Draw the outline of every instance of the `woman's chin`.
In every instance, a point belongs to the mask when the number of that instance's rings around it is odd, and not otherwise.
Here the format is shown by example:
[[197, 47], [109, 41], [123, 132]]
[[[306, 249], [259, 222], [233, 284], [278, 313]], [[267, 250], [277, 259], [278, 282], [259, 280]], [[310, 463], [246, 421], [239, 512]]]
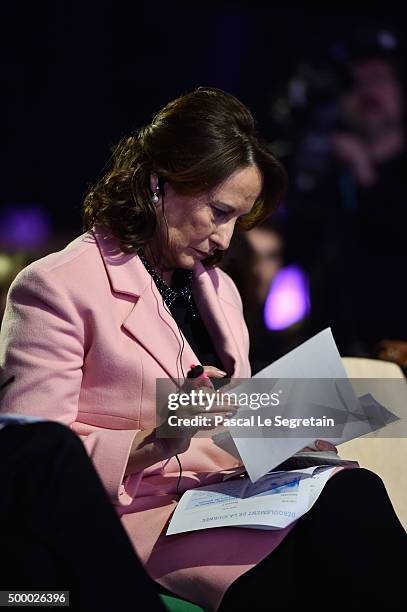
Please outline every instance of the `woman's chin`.
[[177, 267], [188, 270], [192, 270], [196, 265], [199, 260], [200, 262], [202, 258], [199, 255], [197, 251], [192, 248], [188, 248], [185, 252], [179, 254], [178, 258]]
[[187, 270], [193, 270], [197, 262], [198, 261], [199, 261], [198, 257], [190, 256], [192, 255], [186, 253], [184, 254], [183, 254], [178, 257], [177, 266], [179, 268]]

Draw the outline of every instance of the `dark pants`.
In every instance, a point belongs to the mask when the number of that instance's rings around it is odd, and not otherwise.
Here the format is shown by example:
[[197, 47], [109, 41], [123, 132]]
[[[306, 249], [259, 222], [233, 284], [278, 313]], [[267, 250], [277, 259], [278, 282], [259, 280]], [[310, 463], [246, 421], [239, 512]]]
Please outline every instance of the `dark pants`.
[[125, 531], [79, 438], [66, 427], [56, 423], [45, 422], [26, 425], [9, 425], [0, 431], [0, 590], [42, 590], [57, 589], [70, 591], [70, 609], [86, 612], [111, 612], [115, 610], [148, 610], [159, 611], [165, 610], [158, 598], [154, 582], [148, 577], [134, 551]]
[[406, 574], [407, 550], [407, 536], [395, 513], [382, 481], [376, 474], [364, 469], [354, 469], [341, 472], [329, 480], [314, 506], [297, 524], [275, 551], [233, 583], [224, 596], [219, 612], [258, 610], [329, 610], [407, 610], [407, 587]]
[[[40, 590], [55, 589], [71, 591], [71, 609], [87, 612], [110, 612], [114, 610], [162, 610], [154, 585], [145, 573], [109, 500], [80, 440], [67, 428], [55, 423], [8, 426], [0, 431], [0, 589]], [[219, 612], [258, 610], [358, 609], [406, 610], [407, 602], [404, 568], [407, 557], [407, 537], [395, 514], [381, 479], [365, 469], [343, 471], [330, 480], [311, 511], [300, 521], [275, 551], [254, 568], [235, 581], [225, 594]]]

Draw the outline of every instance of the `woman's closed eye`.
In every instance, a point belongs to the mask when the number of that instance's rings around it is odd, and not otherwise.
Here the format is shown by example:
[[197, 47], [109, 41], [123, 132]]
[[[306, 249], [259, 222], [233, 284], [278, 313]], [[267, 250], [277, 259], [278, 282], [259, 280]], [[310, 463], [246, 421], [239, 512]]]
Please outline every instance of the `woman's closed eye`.
[[212, 210], [214, 215], [216, 219], [221, 220], [223, 220], [227, 218], [229, 214], [229, 211], [226, 211], [216, 207], [217, 206], [212, 206]]

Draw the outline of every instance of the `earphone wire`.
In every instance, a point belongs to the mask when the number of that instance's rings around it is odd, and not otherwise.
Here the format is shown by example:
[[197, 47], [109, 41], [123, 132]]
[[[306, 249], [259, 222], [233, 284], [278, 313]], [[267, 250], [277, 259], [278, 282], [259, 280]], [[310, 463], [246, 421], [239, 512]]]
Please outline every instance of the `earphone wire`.
[[[163, 309], [169, 314], [174, 321], [178, 329], [180, 340], [181, 338], [182, 345], [178, 344], [181, 348], [177, 355], [176, 364], [177, 374], [178, 376], [178, 361], [181, 368], [182, 377], [186, 382], [186, 376], [183, 368], [182, 357], [185, 345], [185, 344], [182, 332], [175, 318], [165, 303], [164, 298], [160, 292], [161, 297]], [[166, 228], [167, 240], [167, 245], [169, 241], [169, 230], [164, 207], [164, 196], [163, 181], [159, 179], [159, 183], [161, 194], [161, 204], [162, 216], [164, 220]], [[182, 478], [182, 465], [178, 454], [175, 455], [179, 468], [179, 473], [176, 488], [176, 493], [179, 498], [181, 497], [179, 490], [180, 483]], [[160, 266], [161, 277], [163, 271]]]
[[[176, 323], [180, 336], [182, 343], [181, 349], [177, 356], [177, 363], [179, 359], [179, 361], [184, 380], [185, 382], [186, 378], [184, 371], [182, 362], [182, 358], [183, 352], [185, 345], [181, 330], [177, 322], [167, 306], [164, 301], [163, 297], [161, 295], [163, 308], [167, 311]], [[179, 468], [179, 473], [176, 488], [176, 493], [178, 497], [182, 497], [179, 491], [179, 486], [181, 481], [182, 475], [182, 465], [178, 454], [175, 455]], [[177, 370], [178, 374], [178, 364], [176, 364]]]

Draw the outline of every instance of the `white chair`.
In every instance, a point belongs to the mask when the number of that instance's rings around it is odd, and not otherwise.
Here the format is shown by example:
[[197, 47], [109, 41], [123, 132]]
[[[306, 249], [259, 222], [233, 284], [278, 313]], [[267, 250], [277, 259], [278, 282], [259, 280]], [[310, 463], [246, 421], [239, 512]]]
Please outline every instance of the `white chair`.
[[[343, 458], [356, 459], [360, 465], [378, 474], [384, 482], [390, 498], [401, 523], [407, 530], [407, 437], [380, 437], [384, 434], [379, 431], [368, 437], [362, 437], [339, 445], [338, 452]], [[348, 375], [353, 381], [353, 385], [358, 396], [373, 390], [372, 395], [381, 403], [398, 416], [407, 416], [407, 381], [398, 365], [388, 362], [370, 359], [346, 357], [342, 360]], [[400, 424], [393, 423], [388, 426], [387, 435], [399, 431]], [[395, 379], [389, 384], [380, 383], [380, 379]], [[367, 379], [376, 379], [369, 382]]]

